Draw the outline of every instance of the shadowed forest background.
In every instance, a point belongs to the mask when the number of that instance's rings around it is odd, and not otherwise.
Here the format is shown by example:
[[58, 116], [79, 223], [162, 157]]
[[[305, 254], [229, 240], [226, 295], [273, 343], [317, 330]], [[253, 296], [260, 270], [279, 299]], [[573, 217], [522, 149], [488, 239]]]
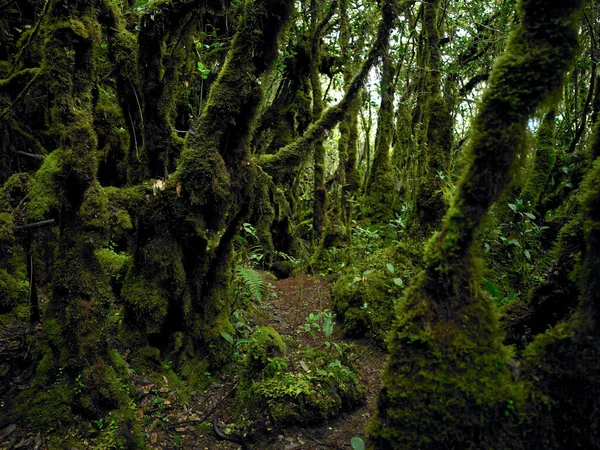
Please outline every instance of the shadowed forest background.
[[[596, 0], [381, 0], [374, 2], [359, 0], [0, 0], [0, 444], [7, 448], [84, 449], [198, 448], [549, 449], [600, 449], [600, 132], [600, 3]], [[326, 424], [322, 435], [290, 443], [280, 436]], [[351, 422], [352, 411], [363, 411], [360, 427]], [[328, 430], [338, 425], [342, 434], [328, 441]], [[377, 353], [383, 367], [369, 367]]]

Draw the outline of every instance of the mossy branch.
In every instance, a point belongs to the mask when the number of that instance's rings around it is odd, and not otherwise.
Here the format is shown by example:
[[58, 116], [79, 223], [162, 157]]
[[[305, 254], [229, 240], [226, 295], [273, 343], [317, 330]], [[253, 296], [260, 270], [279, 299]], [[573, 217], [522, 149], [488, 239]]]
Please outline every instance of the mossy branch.
[[[292, 143], [280, 149], [277, 153], [259, 156], [257, 162], [268, 175], [280, 177], [293, 171], [306, 160], [315, 142], [322, 137], [323, 133], [335, 127], [344, 117], [353, 100], [360, 90], [365, 82], [369, 72], [375, 63], [384, 53], [389, 36], [394, 26], [394, 18], [385, 14], [379, 26], [376, 39], [369, 53], [360, 70], [350, 84], [343, 98], [338, 104], [327, 109], [316, 122], [312, 124], [302, 136]], [[386, 1], [383, 5], [392, 5], [391, 1]]]

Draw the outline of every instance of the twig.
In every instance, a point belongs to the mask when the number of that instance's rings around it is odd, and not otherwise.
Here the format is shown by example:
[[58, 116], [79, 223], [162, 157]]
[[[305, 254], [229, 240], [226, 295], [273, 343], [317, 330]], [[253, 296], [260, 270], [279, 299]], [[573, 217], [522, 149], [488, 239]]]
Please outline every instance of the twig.
[[306, 433], [306, 437], [316, 443], [320, 445], [328, 447], [337, 449], [344, 450], [344, 447], [341, 447], [335, 444], [325, 443], [327, 442], [322, 442], [314, 438], [307, 434]]
[[35, 154], [21, 151], [16, 151], [17, 154], [33, 158], [37, 159], [41, 159], [42, 160], [46, 158], [42, 155]]
[[27, 224], [20, 226], [15, 227], [15, 231], [19, 231], [30, 230], [39, 228], [43, 227], [47, 225], [52, 225], [55, 223], [55, 219], [48, 219], [50, 220], [46, 220], [38, 222]]

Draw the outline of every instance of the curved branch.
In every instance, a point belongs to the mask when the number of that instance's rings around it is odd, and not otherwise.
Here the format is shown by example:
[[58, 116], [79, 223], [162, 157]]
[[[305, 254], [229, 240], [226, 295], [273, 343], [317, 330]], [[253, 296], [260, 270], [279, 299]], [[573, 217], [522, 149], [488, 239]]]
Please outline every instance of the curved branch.
[[[306, 159], [313, 143], [322, 136], [324, 132], [332, 129], [344, 116], [351, 103], [363, 85], [371, 69], [377, 60], [381, 57], [390, 34], [394, 26], [395, 14], [393, 15], [385, 15], [379, 26], [377, 37], [368, 55], [359, 72], [352, 81], [342, 100], [337, 104], [326, 110], [316, 122], [312, 124], [299, 139], [284, 147], [274, 154], [263, 155], [257, 158], [257, 162], [265, 172], [272, 176], [282, 176], [292, 171]], [[390, 6], [390, 1], [384, 3], [383, 7]]]

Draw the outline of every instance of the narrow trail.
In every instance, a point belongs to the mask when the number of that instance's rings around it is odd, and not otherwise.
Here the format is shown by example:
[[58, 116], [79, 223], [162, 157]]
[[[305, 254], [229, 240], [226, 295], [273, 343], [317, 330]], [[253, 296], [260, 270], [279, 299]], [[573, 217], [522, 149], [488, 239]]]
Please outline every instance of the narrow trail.
[[[364, 430], [371, 418], [376, 406], [377, 397], [381, 387], [381, 371], [385, 363], [385, 354], [366, 339], [349, 340], [341, 338], [340, 329], [336, 324], [332, 337], [334, 341], [350, 343], [354, 346], [355, 364], [367, 389], [365, 406], [336, 418], [326, 423], [309, 427], [294, 427], [285, 430], [282, 445], [270, 448], [287, 450], [300, 449], [351, 449], [350, 440], [353, 436], [365, 437]], [[318, 275], [313, 276], [301, 274], [294, 277], [274, 282], [274, 291], [276, 295], [271, 297], [263, 304], [263, 308], [270, 316], [270, 324], [283, 336], [288, 336], [296, 342], [298, 351], [308, 345], [316, 346], [320, 345], [319, 336], [315, 339], [299, 328], [305, 322], [305, 318], [311, 313], [332, 308], [329, 288], [325, 278]]]

